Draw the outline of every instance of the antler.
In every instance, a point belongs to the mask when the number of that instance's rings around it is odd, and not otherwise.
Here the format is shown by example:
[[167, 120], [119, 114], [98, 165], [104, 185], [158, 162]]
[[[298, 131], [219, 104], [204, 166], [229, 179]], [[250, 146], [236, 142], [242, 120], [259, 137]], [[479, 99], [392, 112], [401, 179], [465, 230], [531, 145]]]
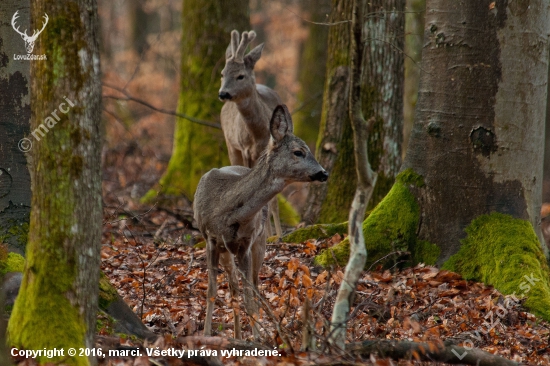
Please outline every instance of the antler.
[[46, 13], [43, 17], [44, 19], [45, 17], [45, 23], [43, 23], [42, 29], [39, 31], [34, 30], [33, 35], [30, 37], [28, 37], [34, 41], [38, 36], [45, 28], [47, 24], [49, 19]]
[[[242, 35], [241, 41], [238, 47], [234, 53], [234, 57], [235, 61], [240, 62], [244, 62], [244, 54], [246, 49], [251, 42], [255, 39], [256, 35], [257, 34], [253, 31], [248, 32], [244, 31]], [[232, 42], [233, 44], [233, 39]]]
[[14, 30], [24, 38], [24, 39], [29, 37], [28, 36], [26, 33], [26, 29], [27, 30], [26, 28], [23, 34], [20, 30], [19, 32], [19, 27], [16, 28], [16, 20], [18, 17], [18, 9], [14, 14], [11, 21], [11, 24]]

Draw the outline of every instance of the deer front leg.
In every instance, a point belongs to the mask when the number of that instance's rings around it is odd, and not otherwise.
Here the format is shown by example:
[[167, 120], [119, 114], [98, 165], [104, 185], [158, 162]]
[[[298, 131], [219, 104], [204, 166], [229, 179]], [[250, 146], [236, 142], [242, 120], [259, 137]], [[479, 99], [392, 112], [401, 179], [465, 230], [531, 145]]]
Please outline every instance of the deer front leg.
[[260, 334], [260, 326], [257, 324], [258, 310], [257, 304], [254, 300], [254, 294], [253, 287], [257, 287], [253, 284], [258, 281], [255, 281], [252, 275], [253, 273], [251, 253], [248, 249], [247, 251], [238, 253], [238, 267], [241, 273], [247, 280], [243, 279], [245, 308], [249, 316], [254, 338], [258, 341]]
[[207, 300], [206, 298], [207, 305], [205, 322], [204, 331], [204, 336], [211, 336], [212, 330], [212, 318], [213, 308], [217, 291], [217, 280], [219, 257], [220, 254], [218, 249], [214, 240], [210, 239], [207, 239], [207, 259], [208, 279]]
[[242, 339], [239, 299], [239, 285], [237, 273], [235, 266], [234, 257], [231, 253], [225, 252], [220, 255], [220, 262], [226, 273], [229, 284], [230, 291], [231, 295], [231, 306], [233, 310], [234, 322], [234, 335], [235, 339]]

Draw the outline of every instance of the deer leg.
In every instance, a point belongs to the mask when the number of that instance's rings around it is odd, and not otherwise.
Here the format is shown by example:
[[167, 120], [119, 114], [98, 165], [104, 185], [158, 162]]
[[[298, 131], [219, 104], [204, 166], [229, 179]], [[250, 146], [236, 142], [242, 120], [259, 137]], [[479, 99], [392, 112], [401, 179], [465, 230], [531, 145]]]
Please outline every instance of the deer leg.
[[254, 294], [252, 286], [255, 286], [254, 282], [255, 282], [252, 276], [253, 271], [252, 264], [251, 251], [247, 250], [238, 253], [238, 268], [246, 280], [243, 280], [244, 294], [244, 299], [245, 307], [249, 316], [253, 332], [254, 338], [258, 341], [260, 334], [260, 329], [256, 321], [257, 320], [258, 312], [257, 305], [254, 300]]
[[270, 202], [269, 204], [270, 208], [270, 212], [273, 218], [273, 220], [275, 227], [276, 234], [280, 239], [282, 236], [282, 230], [279, 213], [278, 197], [276, 195]]
[[208, 279], [207, 300], [206, 298], [207, 305], [205, 322], [204, 331], [204, 336], [211, 336], [212, 328], [212, 318], [213, 308], [217, 291], [217, 280], [219, 257], [220, 254], [215, 241], [207, 238], [207, 259]]
[[231, 306], [233, 310], [234, 322], [234, 335], [235, 339], [242, 339], [241, 326], [240, 314], [239, 297], [239, 285], [238, 278], [233, 255], [229, 252], [225, 252], [220, 255], [220, 262], [222, 266], [226, 272], [230, 290], [231, 296]]

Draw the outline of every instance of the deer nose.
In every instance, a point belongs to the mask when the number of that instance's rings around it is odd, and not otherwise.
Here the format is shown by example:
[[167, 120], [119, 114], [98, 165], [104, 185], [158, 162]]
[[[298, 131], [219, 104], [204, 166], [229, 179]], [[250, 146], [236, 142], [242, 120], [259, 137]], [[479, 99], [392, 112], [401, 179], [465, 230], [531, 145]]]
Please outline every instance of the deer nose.
[[231, 100], [232, 98], [232, 96], [227, 92], [219, 92], [219, 99], [222, 101], [227, 100]]
[[325, 182], [328, 178], [328, 174], [325, 170], [321, 170], [315, 174], [310, 176], [310, 178], [312, 181], [316, 181]]

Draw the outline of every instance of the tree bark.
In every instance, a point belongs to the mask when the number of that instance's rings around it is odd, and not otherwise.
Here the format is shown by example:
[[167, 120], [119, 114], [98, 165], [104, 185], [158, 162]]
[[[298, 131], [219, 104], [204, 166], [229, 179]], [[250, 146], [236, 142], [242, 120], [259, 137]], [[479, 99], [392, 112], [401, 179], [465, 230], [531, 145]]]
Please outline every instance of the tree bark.
[[409, 168], [424, 177], [425, 186], [416, 192], [422, 210], [418, 237], [438, 245], [442, 251], [437, 263], [443, 263], [460, 248], [460, 240], [466, 236], [464, 230], [477, 216], [495, 211], [529, 221], [540, 239], [540, 213], [547, 75], [548, 71], [548, 7], [543, 1], [530, 1], [522, 3], [502, 1], [452, 2], [434, 0], [427, 2], [427, 8], [423, 57], [423, 69], [415, 122], [404, 167]]
[[[182, 35], [181, 89], [179, 99], [178, 112], [200, 119], [218, 122], [222, 104], [218, 99], [219, 75], [224, 66], [226, 49], [230, 42], [230, 31], [236, 28], [240, 32], [250, 29], [248, 1], [240, 0], [217, 1], [213, 0], [185, 0], [183, 4], [182, 17]], [[164, 196], [180, 197], [184, 196], [191, 200], [201, 177], [212, 168], [229, 165], [223, 134], [221, 130], [198, 125], [178, 117], [176, 124], [172, 156], [166, 171], [156, 187], [150, 190], [142, 199], [147, 202], [155, 201], [159, 192]]]
[[349, 223], [350, 259], [346, 266], [343, 280], [340, 285], [333, 310], [331, 321], [331, 336], [329, 340], [331, 344], [336, 345], [339, 349], [344, 350], [348, 318], [355, 294], [355, 288], [365, 265], [367, 254], [362, 228], [362, 223], [368, 203], [373, 193], [373, 189], [376, 183], [377, 175], [373, 172], [369, 163], [367, 148], [368, 134], [369, 129], [361, 111], [361, 79], [363, 59], [364, 41], [362, 29], [363, 9], [366, 2], [361, 0], [354, 0], [352, 17], [350, 50], [351, 62], [350, 79], [349, 112], [353, 133], [357, 181], [357, 186], [355, 195], [349, 215]]
[[[391, 188], [401, 164], [401, 149], [403, 118], [403, 55], [404, 1], [400, 0], [384, 1], [378, 0], [365, 3], [363, 24], [368, 33], [365, 46], [363, 60], [362, 107], [365, 118], [374, 120], [373, 133], [369, 134], [369, 154], [374, 171], [380, 176], [369, 206], [374, 207]], [[348, 109], [349, 37], [344, 30], [350, 25], [346, 23], [331, 26], [329, 32], [327, 71], [321, 125], [316, 148], [316, 157], [321, 164], [331, 174], [326, 185], [311, 185], [304, 213], [304, 221], [309, 224], [314, 222], [331, 223], [346, 221], [355, 192], [356, 181], [353, 145], [353, 134], [348, 114]], [[333, 23], [351, 20], [350, 1], [333, 1], [333, 12], [329, 22]]]
[[30, 114], [31, 116], [29, 89], [30, 85], [30, 65], [28, 61], [17, 61], [13, 59], [13, 54], [26, 54], [24, 41], [15, 32], [8, 20], [18, 11], [19, 16], [17, 20], [20, 29], [30, 29], [29, 10], [30, 3], [26, 1], [2, 1], [0, 5], [0, 13], [4, 15], [6, 21], [0, 23], [0, 242], [8, 245], [9, 250], [24, 254], [27, 236], [30, 208], [30, 176], [26, 166], [27, 162], [24, 151], [28, 146], [28, 141], [21, 140], [29, 133]]
[[329, 29], [326, 74], [320, 130], [316, 146], [316, 158], [329, 174], [329, 178], [326, 184], [320, 185], [311, 185], [307, 199], [303, 219], [306, 223], [345, 221], [355, 191], [356, 177], [354, 168], [352, 131], [348, 113], [349, 75], [349, 47], [350, 43], [349, 22], [351, 18], [352, 0], [333, 0], [329, 23], [340, 23], [332, 25]]
[[365, 40], [362, 82], [363, 94], [363, 113], [366, 119], [373, 121], [373, 129], [368, 137], [368, 152], [371, 165], [378, 177], [367, 209], [372, 209], [383, 199], [391, 188], [400, 169], [402, 160], [403, 121], [404, 69], [404, 44], [405, 0], [375, 0], [365, 2], [364, 17], [364, 27], [367, 32]]
[[[17, 348], [40, 349], [93, 347], [97, 305], [102, 211], [101, 204], [101, 178], [100, 163], [101, 141], [99, 122], [101, 118], [101, 90], [99, 56], [97, 7], [95, 0], [80, 0], [72, 2], [38, 0], [31, 3], [32, 28], [41, 27], [45, 13], [50, 18], [35, 46], [35, 54], [46, 54], [47, 60], [31, 60], [31, 104], [32, 112], [31, 131], [42, 128], [43, 136], [37, 133], [30, 156], [32, 203], [27, 259], [22, 285], [8, 325], [9, 343]], [[94, 358], [64, 356], [64, 364], [82, 365], [95, 364]], [[43, 358], [38, 362], [53, 361]]]
[[297, 113], [293, 113], [295, 135], [300, 136], [309, 146], [314, 146], [319, 132], [323, 100], [322, 94], [325, 82], [327, 55], [327, 46], [329, 27], [325, 25], [313, 24], [312, 22], [320, 23], [327, 22], [331, 8], [331, 4], [330, 0], [307, 0], [303, 2], [303, 8], [311, 22], [306, 23], [308, 29], [309, 35], [303, 46], [299, 67], [299, 73], [298, 77], [300, 84], [300, 91], [298, 94], [298, 105], [300, 109]]

